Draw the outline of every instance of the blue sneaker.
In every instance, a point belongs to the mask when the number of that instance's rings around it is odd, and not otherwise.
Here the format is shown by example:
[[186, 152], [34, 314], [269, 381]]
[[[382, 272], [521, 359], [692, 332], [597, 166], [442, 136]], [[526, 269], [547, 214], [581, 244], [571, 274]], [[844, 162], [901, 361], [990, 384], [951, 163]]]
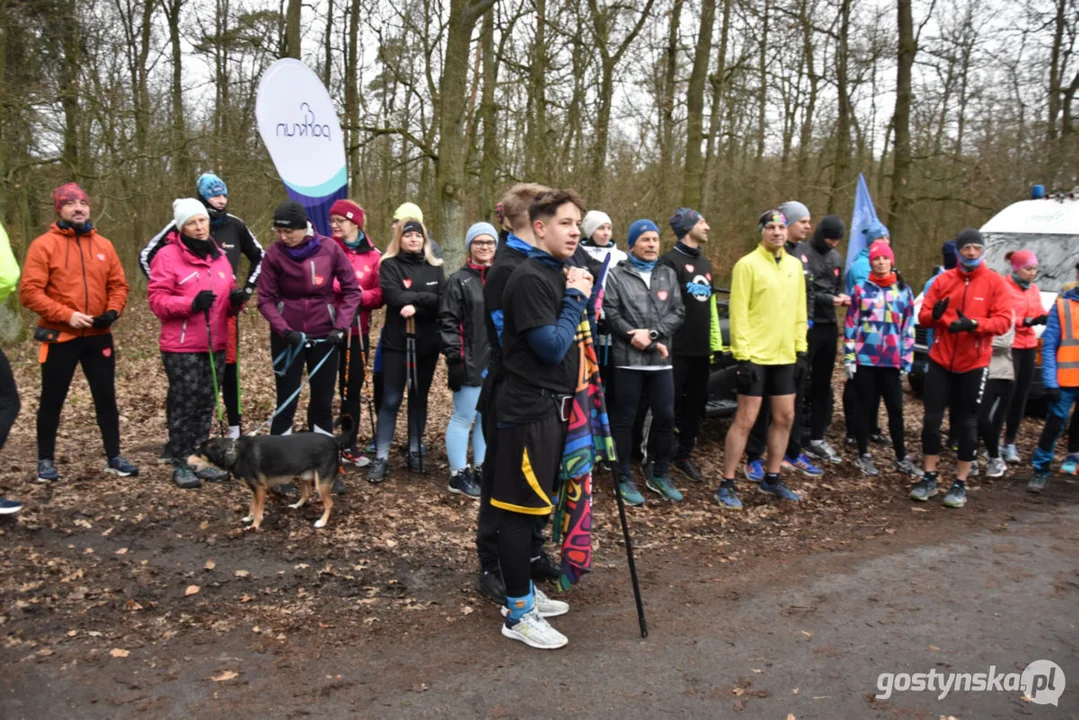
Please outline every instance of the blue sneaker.
[[943, 500], [943, 504], [945, 507], [957, 509], [965, 506], [966, 502], [966, 488], [963, 482], [956, 480], [953, 484]]
[[673, 485], [668, 477], [649, 477], [645, 484], [648, 489], [659, 494], [668, 500], [677, 503], [683, 500], [683, 494], [676, 488]]
[[910, 499], [918, 501], [925, 501], [939, 494], [935, 477], [924, 476], [911, 490], [909, 494]]
[[0, 515], [17, 513], [23, 508], [22, 504], [16, 501], [9, 500], [1, 496], [0, 497]]
[[122, 456], [118, 455], [109, 460], [104, 472], [114, 474], [120, 477], [137, 476], [139, 473], [139, 468], [131, 463]]
[[742, 510], [743, 506], [740, 500], [735, 493], [735, 488], [733, 483], [729, 484], [723, 483], [717, 489], [714, 494], [714, 498], [722, 507], [732, 510]]
[[633, 506], [641, 506], [645, 504], [645, 498], [639, 491], [635, 483], [632, 480], [626, 479], [618, 482], [618, 491], [626, 505]]
[[50, 482], [57, 481], [60, 477], [52, 459], [39, 459], [37, 466], [37, 480], [40, 482]]
[[1044, 491], [1049, 477], [1049, 472], [1035, 470], [1032, 477], [1027, 486], [1027, 491], [1032, 493], [1039, 494]]
[[745, 463], [743, 470], [745, 477], [752, 482], [759, 483], [764, 477], [764, 469], [762, 460], [759, 459]]
[[812, 464], [803, 452], [796, 459], [784, 458], [782, 464], [784, 468], [797, 470], [810, 477], [819, 477], [824, 475], [824, 470]]
[[1060, 469], [1060, 473], [1075, 476], [1079, 471], [1079, 454], [1068, 454]]
[[793, 501], [796, 502], [801, 500], [801, 497], [786, 487], [781, 478], [779, 478], [774, 482], [770, 484], [766, 478], [760, 482], [759, 489], [763, 492], [772, 494], [783, 500]]

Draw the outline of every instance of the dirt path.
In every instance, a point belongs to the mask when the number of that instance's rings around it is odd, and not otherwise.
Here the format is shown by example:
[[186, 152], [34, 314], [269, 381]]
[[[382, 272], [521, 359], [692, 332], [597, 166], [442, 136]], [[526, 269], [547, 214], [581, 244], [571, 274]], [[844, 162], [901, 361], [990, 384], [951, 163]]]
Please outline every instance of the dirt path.
[[[834, 550], [795, 547], [778, 552], [745, 538], [741, 554], [700, 540], [640, 557], [651, 635], [638, 638], [630, 590], [618, 547], [601, 548], [595, 572], [571, 593], [572, 612], [555, 623], [572, 641], [566, 650], [550, 653], [534, 652], [500, 637], [495, 607], [479, 604], [468, 588], [471, 568], [401, 563], [376, 594], [401, 585], [401, 604], [375, 614], [360, 611], [375, 594], [333, 566], [314, 577], [310, 568], [263, 544], [217, 541], [213, 570], [204, 569], [206, 546], [180, 538], [123, 553], [147, 573], [180, 575], [171, 585], [201, 583], [199, 593], [178, 601], [162, 596], [151, 581], [135, 579], [56, 602], [77, 604], [82, 612], [24, 603], [7, 622], [0, 717], [252, 717], [552, 717], [557, 714], [628, 718], [711, 717], [741, 710], [745, 717], [795, 718], [1070, 718], [1079, 717], [1079, 485], [1057, 480], [1043, 499], [1028, 498], [1014, 482], [977, 493], [963, 512], [898, 503], [879, 515], [884, 533], [838, 527]], [[1056, 662], [1072, 682], [1057, 708], [1024, 703], [1018, 693], [954, 693], [941, 701], [929, 693], [897, 693], [887, 701], [873, 700], [880, 672], [1016, 671], [1040, 657]], [[113, 554], [133, 539], [95, 533], [70, 544], [73, 554]], [[141, 606], [125, 629], [99, 610], [116, 605], [115, 594]], [[63, 542], [63, 538], [37, 530], [36, 544]], [[219, 593], [215, 602], [196, 604], [202, 592]], [[145, 595], [132, 594], [128, 582], [146, 585]]]

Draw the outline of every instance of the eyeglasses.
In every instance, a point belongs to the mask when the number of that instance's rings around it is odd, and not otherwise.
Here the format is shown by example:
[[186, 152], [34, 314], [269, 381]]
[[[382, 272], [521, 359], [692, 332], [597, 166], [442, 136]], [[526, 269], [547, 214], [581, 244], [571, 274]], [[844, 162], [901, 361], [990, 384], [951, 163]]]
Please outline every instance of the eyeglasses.
[[485, 241], [475, 240], [470, 244], [474, 247], [493, 247], [497, 244], [493, 241]]

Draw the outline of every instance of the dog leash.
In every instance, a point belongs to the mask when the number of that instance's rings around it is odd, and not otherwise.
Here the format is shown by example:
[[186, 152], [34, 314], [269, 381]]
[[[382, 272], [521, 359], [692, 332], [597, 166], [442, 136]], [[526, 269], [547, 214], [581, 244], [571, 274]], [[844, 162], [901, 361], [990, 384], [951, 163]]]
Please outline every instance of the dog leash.
[[219, 426], [219, 434], [223, 437], [227, 437], [227, 430], [220, 401], [218, 377], [216, 367], [212, 338], [211, 323], [209, 315], [209, 310], [205, 310], [204, 314], [206, 322], [209, 360], [211, 369], [215, 408]]
[[[282, 377], [304, 348], [327, 342], [327, 339], [308, 339], [306, 335], [302, 333], [304, 340], [301, 344], [288, 348], [274, 359], [273, 366], [275, 374]], [[334, 353], [329, 352], [308, 372], [306, 377], [299, 386], [282, 404], [277, 407], [270, 417], [248, 435], [256, 435], [269, 426], [275, 417], [279, 414], [299, 396], [305, 386], [309, 384], [311, 379]], [[279, 363], [284, 358], [285, 364], [279, 369]]]

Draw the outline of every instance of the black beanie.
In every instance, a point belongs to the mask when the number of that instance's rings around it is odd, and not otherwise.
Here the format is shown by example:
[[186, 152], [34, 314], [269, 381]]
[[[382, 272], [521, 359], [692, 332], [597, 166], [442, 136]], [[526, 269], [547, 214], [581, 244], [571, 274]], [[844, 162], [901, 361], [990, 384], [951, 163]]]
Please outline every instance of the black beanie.
[[306, 229], [308, 224], [308, 218], [304, 207], [299, 203], [292, 201], [284, 201], [277, 206], [274, 213], [273, 223], [274, 227], [293, 229]]
[[412, 232], [417, 232], [426, 238], [426, 236], [422, 223], [414, 219], [409, 219], [402, 228], [402, 236], [407, 233]]
[[810, 243], [817, 251], [823, 254], [827, 253], [831, 248], [825, 241], [828, 240], [840, 240], [845, 236], [846, 230], [844, 222], [839, 216], [833, 215], [826, 215], [820, 221], [815, 229], [812, 237]]
[[977, 229], [971, 228], [967, 228], [956, 234], [955, 242], [957, 250], [961, 250], [965, 246], [971, 244], [984, 245], [984, 241], [982, 235]]

